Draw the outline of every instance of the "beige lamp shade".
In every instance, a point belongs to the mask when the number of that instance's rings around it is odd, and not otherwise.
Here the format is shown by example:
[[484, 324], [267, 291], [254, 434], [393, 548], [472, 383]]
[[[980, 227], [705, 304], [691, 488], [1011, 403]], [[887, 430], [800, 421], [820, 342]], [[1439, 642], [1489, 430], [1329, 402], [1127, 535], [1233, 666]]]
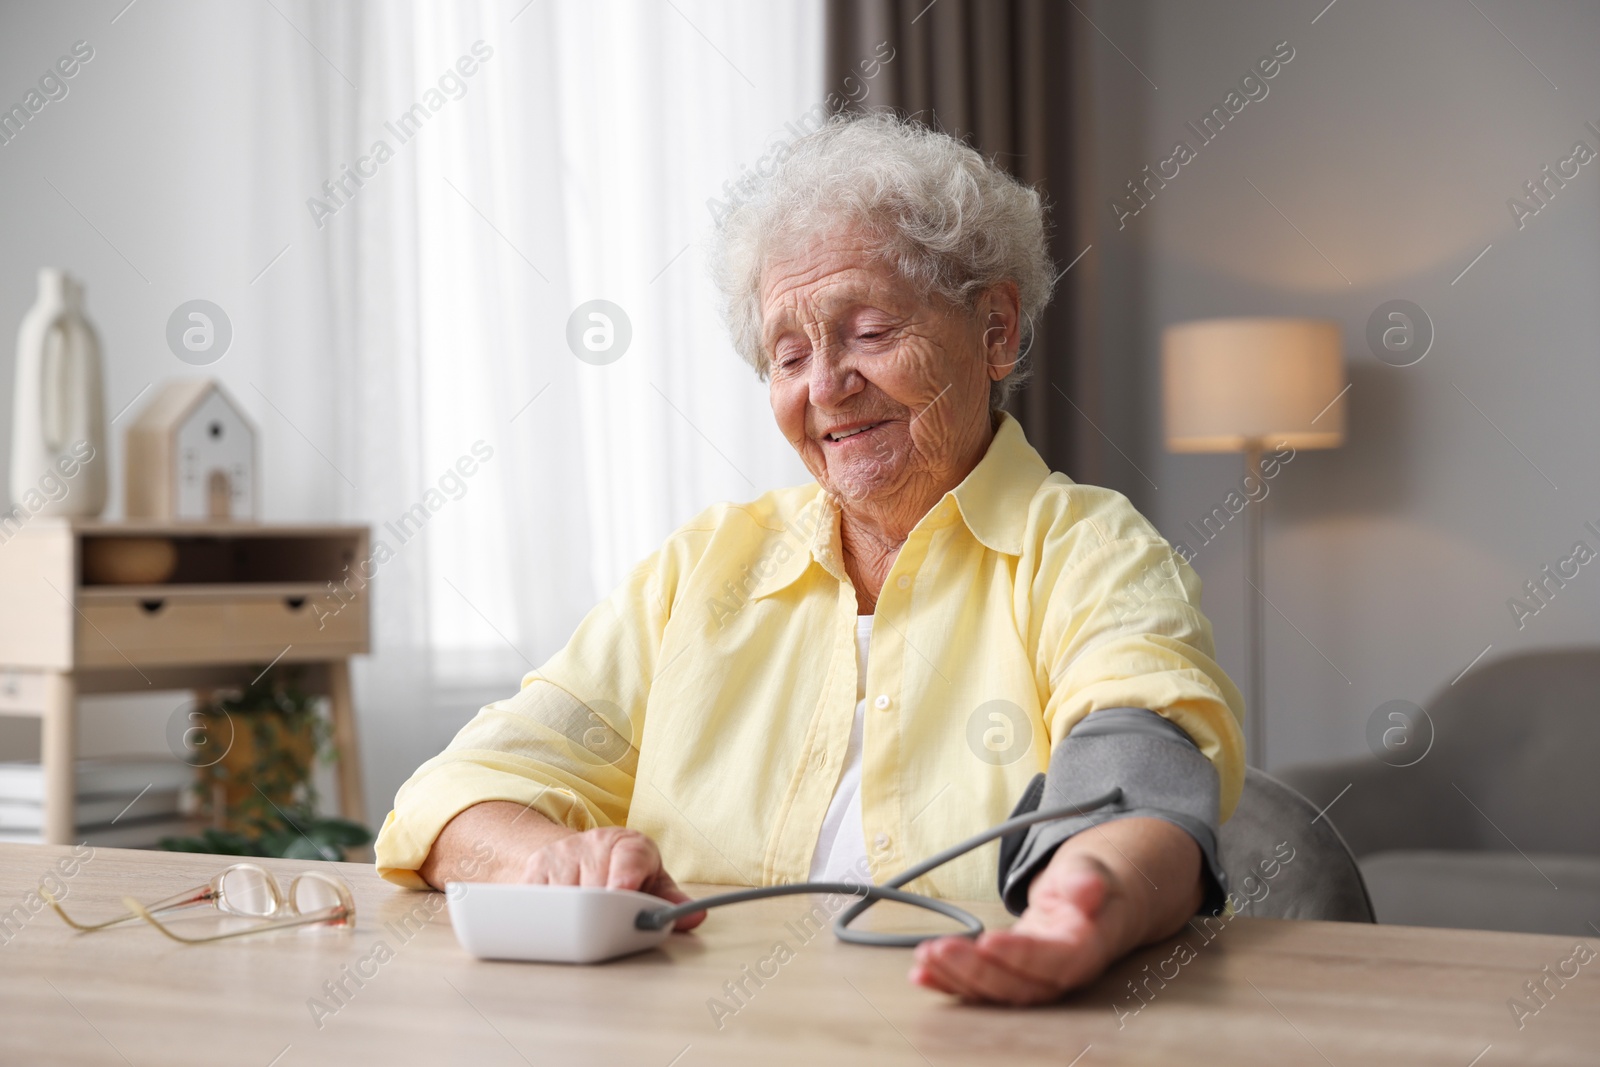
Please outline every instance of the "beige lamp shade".
[[1164, 422], [1168, 449], [1175, 452], [1238, 452], [1287, 444], [1296, 449], [1332, 448], [1343, 444], [1345, 427], [1344, 392], [1346, 385], [1339, 326], [1331, 321], [1289, 318], [1227, 318], [1188, 322], [1167, 327], [1163, 339]]

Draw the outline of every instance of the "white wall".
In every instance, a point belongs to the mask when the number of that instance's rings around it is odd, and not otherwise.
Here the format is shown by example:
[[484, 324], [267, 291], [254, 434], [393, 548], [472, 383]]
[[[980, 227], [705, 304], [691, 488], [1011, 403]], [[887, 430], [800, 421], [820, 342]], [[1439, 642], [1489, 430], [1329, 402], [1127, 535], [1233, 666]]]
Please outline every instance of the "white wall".
[[[1327, 2], [1119, 2], [1084, 9], [1127, 57], [1096, 36], [1098, 193], [1102, 203], [1192, 133], [1188, 131], [1274, 43], [1288, 39], [1296, 55], [1253, 101], [1121, 231], [1104, 205], [1098, 239], [1113, 409], [1105, 429], [1158, 487], [1108, 451], [1113, 477], [1172, 539], [1222, 500], [1243, 472], [1240, 456], [1171, 456], [1161, 447], [1159, 333], [1168, 323], [1227, 314], [1328, 317], [1342, 325], [1351, 380], [1347, 445], [1336, 451], [1300, 454], [1273, 484], [1267, 505], [1267, 594], [1282, 614], [1267, 608], [1268, 761], [1271, 767], [1366, 752], [1363, 730], [1371, 711], [1393, 698], [1425, 703], [1492, 643], [1485, 661], [1522, 650], [1600, 640], [1600, 565], [1587, 567], [1520, 631], [1505, 602], [1581, 538], [1600, 548], [1582, 523], [1600, 520], [1600, 473], [1593, 462], [1600, 330], [1600, 160], [1588, 165], [1520, 232], [1505, 202], [1581, 139], [1600, 151], [1587, 119], [1600, 124], [1600, 6], [1479, 0], [1478, 8], [1451, 0], [1339, 0], [1315, 21]], [[1242, 517], [1196, 558], [1223, 665], [1244, 684]], [[1364, 340], [1368, 316], [1389, 299], [1411, 299], [1431, 315], [1437, 340], [1421, 363], [1401, 369], [1377, 361]], [[1488, 244], [1494, 247], [1455, 284], [1451, 283]]]
[[[0, 258], [0, 324], [16, 323], [32, 301], [37, 266], [64, 266], [86, 283], [88, 312], [103, 338], [108, 418], [115, 415], [148, 385], [171, 376], [218, 376], [253, 417], [264, 437], [262, 509], [276, 519], [313, 518], [333, 509], [337, 478], [311, 447], [332, 437], [330, 397], [316, 388], [314, 354], [326, 338], [316, 247], [305, 239], [303, 199], [321, 177], [283, 172], [281, 146], [307, 134], [296, 122], [319, 60], [269, 6], [195, 3], [139, 4], [112, 24], [120, 4], [19, 4], [6, 10], [0, 50], [0, 100], [9, 106], [75, 41], [87, 40], [96, 54], [71, 81], [66, 98], [49, 104], [0, 154], [0, 197], [5, 206], [5, 249]], [[233, 345], [220, 361], [202, 369], [183, 364], [166, 348], [166, 319], [177, 305], [195, 297], [221, 304], [233, 323]], [[132, 413], [112, 427], [113, 487], [109, 515], [121, 514], [121, 435]], [[9, 401], [14, 349], [8, 338], [0, 347], [0, 379]], [[10, 403], [0, 413], [0, 456], [9, 454]], [[287, 243], [291, 248], [264, 276], [256, 276]], [[267, 404], [265, 396], [291, 415], [293, 428]], [[271, 86], [276, 99], [262, 99], [260, 85]], [[292, 395], [283, 375], [294, 371]]]

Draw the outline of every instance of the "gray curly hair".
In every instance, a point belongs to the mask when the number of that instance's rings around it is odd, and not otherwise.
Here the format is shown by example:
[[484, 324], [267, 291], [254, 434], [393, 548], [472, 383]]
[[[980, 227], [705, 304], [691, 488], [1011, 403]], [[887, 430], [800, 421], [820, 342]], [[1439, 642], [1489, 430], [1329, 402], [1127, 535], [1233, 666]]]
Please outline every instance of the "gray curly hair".
[[[780, 162], [770, 177], [762, 177], [722, 215], [711, 242], [710, 260], [736, 350], [765, 380], [769, 357], [761, 348], [760, 283], [764, 264], [790, 241], [846, 224], [862, 224], [882, 240], [881, 256], [907, 281], [957, 307], [973, 309], [981, 292], [1007, 280], [1017, 284], [1023, 323], [1019, 355], [1031, 349], [1036, 318], [1049, 301], [1054, 283], [1053, 265], [1047, 249], [1045, 207], [1040, 195], [959, 140], [914, 121], [883, 112], [861, 116], [839, 115], [777, 153]], [[1008, 376], [991, 386], [990, 407], [1000, 407], [1031, 371], [1030, 361], [1021, 358]]]

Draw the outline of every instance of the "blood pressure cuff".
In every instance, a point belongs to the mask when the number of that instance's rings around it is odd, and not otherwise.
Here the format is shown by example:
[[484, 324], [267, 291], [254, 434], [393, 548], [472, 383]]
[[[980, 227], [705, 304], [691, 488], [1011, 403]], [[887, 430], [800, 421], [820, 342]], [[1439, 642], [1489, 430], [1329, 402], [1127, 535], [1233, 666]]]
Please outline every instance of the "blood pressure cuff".
[[1055, 749], [1047, 773], [1037, 775], [1029, 784], [1012, 816], [1073, 803], [1120, 787], [1121, 799], [1080, 816], [1041, 823], [1001, 838], [998, 889], [1009, 912], [1019, 916], [1026, 907], [1030, 882], [1049, 862], [1058, 846], [1070, 837], [1107, 822], [1126, 817], [1158, 817], [1186, 831], [1200, 847], [1203, 857], [1204, 896], [1200, 913], [1213, 915], [1224, 907], [1228, 884], [1218, 859], [1220, 781], [1216, 769], [1181, 729], [1151, 710], [1121, 706], [1090, 712]]

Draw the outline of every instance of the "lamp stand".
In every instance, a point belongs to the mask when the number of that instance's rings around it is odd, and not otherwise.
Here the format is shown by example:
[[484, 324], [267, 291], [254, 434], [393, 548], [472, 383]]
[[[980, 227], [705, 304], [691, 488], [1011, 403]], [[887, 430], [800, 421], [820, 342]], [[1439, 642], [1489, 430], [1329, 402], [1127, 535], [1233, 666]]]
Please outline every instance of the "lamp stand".
[[[1264, 493], [1261, 499], [1247, 503], [1247, 521], [1245, 525], [1245, 613], [1248, 644], [1249, 674], [1246, 713], [1247, 737], [1247, 763], [1263, 771], [1266, 765], [1264, 687], [1264, 638], [1261, 602], [1264, 598], [1263, 537], [1263, 515], [1266, 497]], [[1247, 478], [1253, 476], [1258, 484], [1264, 485], [1261, 475], [1261, 442], [1251, 442], [1246, 451]]]

